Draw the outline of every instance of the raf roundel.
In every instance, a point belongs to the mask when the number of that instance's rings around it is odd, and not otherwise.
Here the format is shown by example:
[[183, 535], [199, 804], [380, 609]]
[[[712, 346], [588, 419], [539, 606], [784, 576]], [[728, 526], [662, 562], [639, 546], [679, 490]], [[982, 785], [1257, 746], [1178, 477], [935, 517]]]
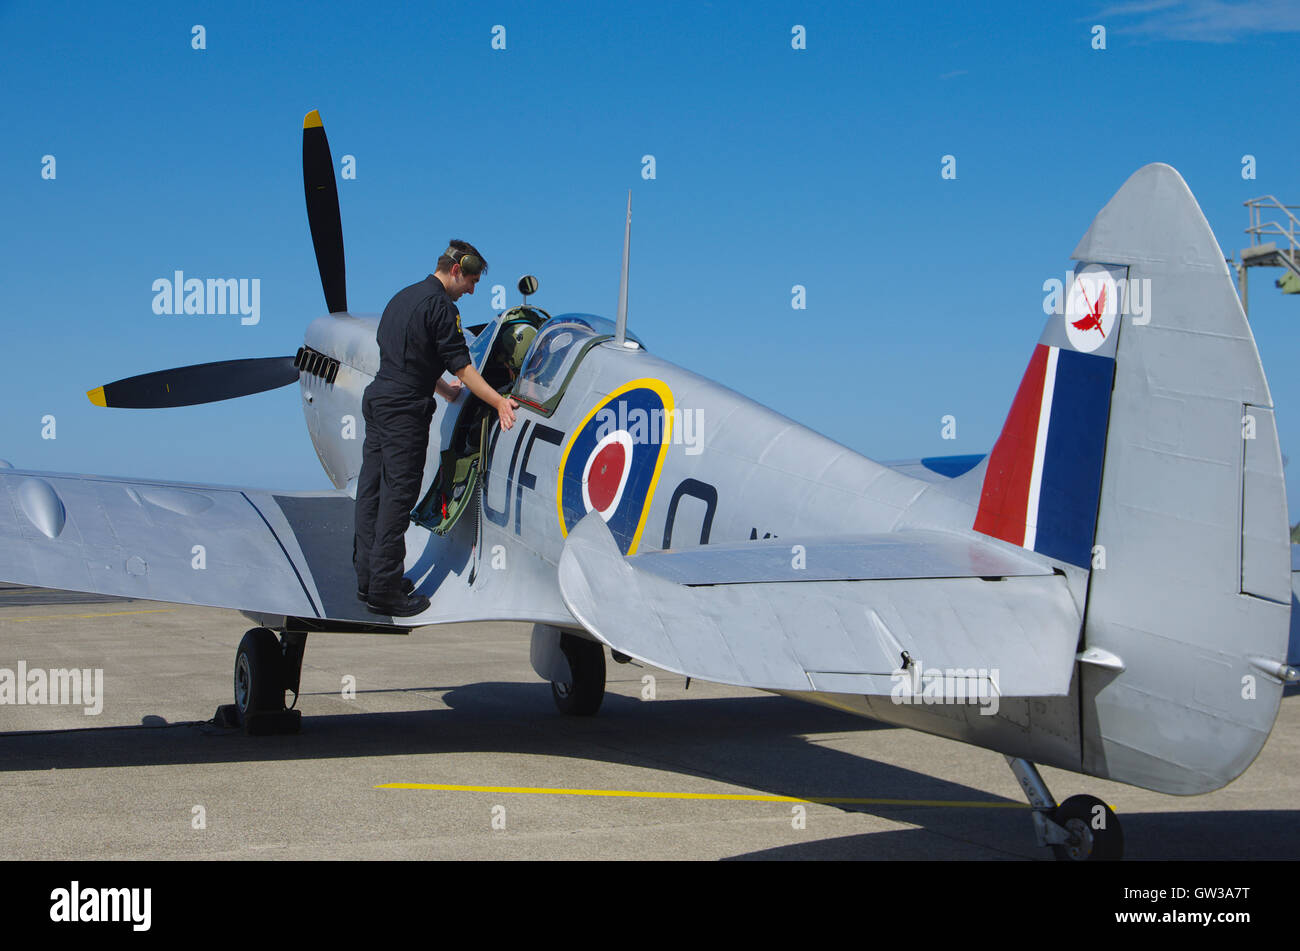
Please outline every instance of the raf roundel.
[[598, 511], [605, 520], [617, 509], [627, 483], [634, 454], [634, 446], [628, 430], [619, 430], [609, 434], [599, 441], [587, 460], [582, 477], [583, 502], [586, 511]]
[[658, 379], [644, 378], [620, 386], [590, 410], [565, 447], [559, 464], [557, 500], [558, 516], [562, 533], [566, 536], [587, 513], [596, 512], [605, 521], [624, 554], [635, 553], [646, 522], [654, 492], [673, 433], [673, 396], [667, 385]]

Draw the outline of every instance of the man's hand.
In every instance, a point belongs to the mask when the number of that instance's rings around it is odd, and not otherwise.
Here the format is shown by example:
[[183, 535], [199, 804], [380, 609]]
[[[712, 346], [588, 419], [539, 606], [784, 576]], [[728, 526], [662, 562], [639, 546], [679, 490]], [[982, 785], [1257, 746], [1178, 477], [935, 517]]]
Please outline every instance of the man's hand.
[[439, 379], [435, 385], [435, 392], [449, 403], [455, 402], [460, 396], [464, 389], [462, 383], [458, 380], [449, 382]]
[[501, 397], [500, 401], [497, 406], [498, 415], [502, 429], [507, 430], [511, 429], [515, 421], [514, 408], [517, 408], [518, 404], [513, 398]]
[[511, 398], [502, 396], [494, 391], [472, 366], [468, 364], [455, 373], [459, 380], [476, 396], [497, 410], [502, 430], [509, 430], [515, 422], [515, 415], [513, 411], [519, 404]]

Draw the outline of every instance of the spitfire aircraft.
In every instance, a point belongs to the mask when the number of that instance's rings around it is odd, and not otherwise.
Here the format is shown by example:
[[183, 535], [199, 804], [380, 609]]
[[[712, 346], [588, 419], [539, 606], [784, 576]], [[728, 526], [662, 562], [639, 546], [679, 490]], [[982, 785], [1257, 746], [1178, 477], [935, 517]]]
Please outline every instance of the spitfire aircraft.
[[697, 373], [661, 359], [626, 328], [627, 236], [617, 320], [520, 304], [466, 333], [473, 362], [488, 382], [520, 404], [509, 432], [467, 391], [434, 414], [421, 498], [406, 534], [406, 575], [432, 604], [415, 618], [376, 617], [357, 597], [352, 561], [353, 508], [364, 430], [360, 398], [378, 370], [377, 318], [349, 312], [334, 167], [318, 112], [308, 113], [302, 134], [306, 205], [328, 312], [311, 323], [296, 356], [205, 364], [130, 377], [89, 393], [106, 407], [186, 406], [298, 383], [308, 431], [333, 491], [282, 491], [0, 469], [0, 578], [9, 582], [238, 610], [255, 623], [236, 651], [234, 707], [250, 732], [293, 719], [306, 636], [317, 631], [402, 633], [423, 625], [497, 621], [531, 622], [531, 662], [566, 714], [595, 714], [604, 694], [606, 653], [691, 677], [782, 694], [1002, 752], [1029, 798], [1038, 842], [1065, 859], [1119, 858], [1123, 833], [1110, 807], [1088, 795], [1055, 802], [1035, 763], [1180, 795], [1214, 791], [1244, 772], [1265, 743], [1294, 670], [1287, 661], [1292, 583], [1286, 500], [1274, 408], [1256, 347], [1217, 241], [1182, 177], [1166, 164], [1141, 167], [1103, 207], [1074, 250], [1074, 281], [1037, 342], [991, 453], [881, 465]]

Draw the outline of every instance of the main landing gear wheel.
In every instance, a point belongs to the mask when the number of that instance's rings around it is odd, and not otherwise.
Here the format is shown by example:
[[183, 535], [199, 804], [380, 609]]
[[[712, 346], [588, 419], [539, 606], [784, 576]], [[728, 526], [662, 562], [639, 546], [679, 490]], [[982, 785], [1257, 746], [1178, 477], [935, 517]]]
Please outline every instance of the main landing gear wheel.
[[1075, 795], [1058, 806], [1034, 764], [1024, 759], [1006, 756], [1008, 763], [1028, 798], [1039, 846], [1049, 846], [1058, 861], [1117, 861], [1123, 856], [1123, 836], [1120, 823], [1114, 812], [1101, 800], [1089, 795]]
[[552, 693], [555, 704], [561, 713], [578, 716], [591, 716], [597, 712], [603, 700], [606, 674], [604, 651], [602, 644], [566, 632], [561, 635], [560, 646], [568, 662], [572, 677], [570, 682], [552, 682]]
[[245, 634], [237, 650], [234, 674], [234, 696], [236, 708], [242, 721], [262, 713], [278, 712], [283, 709], [283, 665], [279, 641], [268, 628], [254, 628]]
[[237, 650], [234, 671], [234, 713], [247, 734], [297, 732], [301, 714], [298, 710], [285, 710], [285, 693], [287, 689], [293, 690], [296, 698], [298, 687], [298, 676], [290, 676], [290, 661], [295, 659], [300, 670], [304, 635], [286, 635], [284, 643], [268, 628], [255, 628], [246, 632]]
[[1123, 836], [1119, 821], [1112, 810], [1101, 800], [1089, 795], [1075, 795], [1068, 799], [1053, 811], [1051, 818], [1068, 832], [1069, 841], [1051, 846], [1056, 859], [1062, 861], [1112, 861], [1120, 859], [1123, 853]]

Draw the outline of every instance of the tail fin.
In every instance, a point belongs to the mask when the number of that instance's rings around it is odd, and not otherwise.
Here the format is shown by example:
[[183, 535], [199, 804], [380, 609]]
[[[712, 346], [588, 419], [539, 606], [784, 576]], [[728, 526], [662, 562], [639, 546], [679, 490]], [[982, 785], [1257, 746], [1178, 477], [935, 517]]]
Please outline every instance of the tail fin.
[[1107, 665], [1080, 664], [1082, 763], [1088, 773], [1172, 793], [1199, 793], [1223, 786], [1247, 768], [1269, 735], [1282, 694], [1291, 600], [1287, 507], [1273, 407], [1258, 353], [1219, 245], [1182, 177], [1168, 165], [1152, 164], [1134, 174], [1098, 215], [1072, 255], [1079, 263], [1064, 318], [1050, 318], [986, 468], [974, 529], [1090, 572], [1082, 644]]

